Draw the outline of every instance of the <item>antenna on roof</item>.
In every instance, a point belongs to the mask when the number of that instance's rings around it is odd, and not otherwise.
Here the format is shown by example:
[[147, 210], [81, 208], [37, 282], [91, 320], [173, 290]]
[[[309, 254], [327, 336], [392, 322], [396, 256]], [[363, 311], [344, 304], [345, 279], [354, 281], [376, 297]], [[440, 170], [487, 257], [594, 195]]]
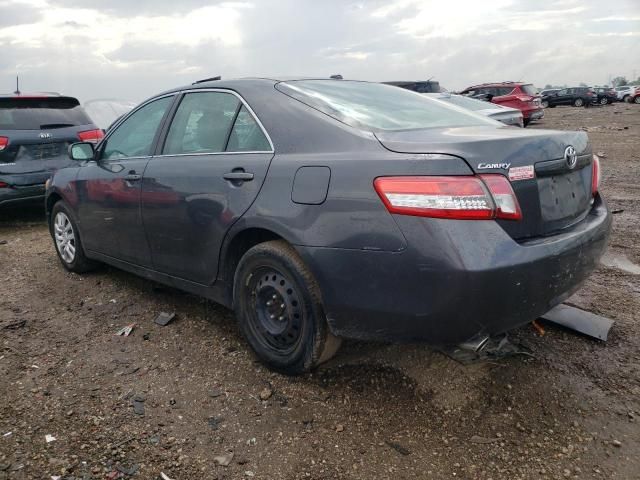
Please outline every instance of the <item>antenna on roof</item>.
[[16, 90], [13, 94], [20, 95], [19, 84], [19, 77], [20, 76], [16, 75]]
[[206, 82], [212, 81], [216, 81], [221, 80], [221, 76], [217, 76], [213, 77], [207, 78], [200, 80], [198, 80], [192, 83], [192, 85], [194, 85]]

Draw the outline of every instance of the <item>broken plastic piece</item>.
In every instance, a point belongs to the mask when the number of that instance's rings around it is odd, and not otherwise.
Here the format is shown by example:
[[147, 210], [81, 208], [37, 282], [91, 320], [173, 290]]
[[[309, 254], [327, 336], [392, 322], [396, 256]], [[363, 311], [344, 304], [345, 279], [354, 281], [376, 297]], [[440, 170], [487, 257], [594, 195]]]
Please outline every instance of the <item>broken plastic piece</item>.
[[53, 435], [47, 434], [45, 436], [46, 443], [50, 443], [56, 440], [56, 439]]
[[165, 326], [174, 319], [175, 315], [175, 312], [168, 313], [164, 312], [161, 312], [156, 318], [153, 322], [159, 325], [164, 326]]
[[114, 335], [117, 336], [123, 336], [128, 337], [134, 328], [135, 326], [135, 322], [124, 327], [117, 331]]
[[603, 341], [607, 340], [609, 332], [614, 323], [612, 320], [568, 305], [560, 304], [539, 318], [565, 327], [583, 334]]
[[533, 320], [532, 323], [532, 325], [536, 330], [540, 336], [544, 336], [546, 332], [545, 331], [545, 330], [539, 322], [536, 321], [538, 320]]
[[162, 479], [165, 480], [173, 480], [163, 472], [160, 473]]
[[223, 455], [217, 456], [214, 457], [214, 462], [222, 466], [228, 466], [231, 462], [233, 460], [234, 454], [235, 453], [231, 452]]

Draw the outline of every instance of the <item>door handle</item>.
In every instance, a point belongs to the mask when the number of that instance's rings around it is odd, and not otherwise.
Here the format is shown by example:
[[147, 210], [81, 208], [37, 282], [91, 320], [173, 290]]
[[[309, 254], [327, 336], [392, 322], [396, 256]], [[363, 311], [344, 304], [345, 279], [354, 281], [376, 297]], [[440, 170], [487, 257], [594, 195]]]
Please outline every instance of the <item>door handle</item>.
[[129, 173], [124, 177], [126, 181], [139, 181], [142, 177], [141, 175], [133, 173]]
[[223, 174], [223, 179], [233, 182], [243, 182], [250, 181], [254, 179], [254, 174], [249, 172], [241, 171], [234, 171]]

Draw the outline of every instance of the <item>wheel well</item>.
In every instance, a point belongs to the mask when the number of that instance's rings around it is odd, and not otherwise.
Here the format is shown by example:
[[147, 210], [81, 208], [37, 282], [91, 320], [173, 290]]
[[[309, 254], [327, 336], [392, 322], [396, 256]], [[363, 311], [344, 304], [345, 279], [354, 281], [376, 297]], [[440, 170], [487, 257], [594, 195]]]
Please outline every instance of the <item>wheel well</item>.
[[57, 201], [62, 200], [62, 197], [57, 193], [53, 193], [47, 198], [46, 205], [46, 210], [47, 216], [51, 211], [53, 207]]
[[229, 285], [229, 298], [232, 299], [233, 281], [237, 265], [244, 254], [251, 248], [261, 243], [274, 240], [283, 240], [282, 237], [269, 230], [258, 228], [249, 228], [238, 233], [231, 241], [225, 251], [223, 262], [223, 268], [222, 272], [224, 281]]

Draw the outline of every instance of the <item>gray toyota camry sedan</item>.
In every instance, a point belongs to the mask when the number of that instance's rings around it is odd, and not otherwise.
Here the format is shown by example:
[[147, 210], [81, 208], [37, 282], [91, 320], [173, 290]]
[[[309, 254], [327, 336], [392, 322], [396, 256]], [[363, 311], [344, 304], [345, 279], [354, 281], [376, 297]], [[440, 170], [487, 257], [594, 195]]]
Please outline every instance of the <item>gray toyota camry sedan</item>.
[[64, 268], [81, 273], [102, 262], [211, 299], [234, 309], [241, 329], [256, 355], [272, 368], [292, 375], [307, 371], [335, 354], [342, 338], [456, 344], [480, 335], [494, 335], [534, 320], [571, 295], [595, 268], [608, 240], [612, 218], [598, 190], [600, 165], [584, 132], [514, 129], [469, 111], [396, 87], [374, 83], [330, 79], [244, 79], [202, 82], [162, 93], [144, 102], [118, 121], [99, 144], [77, 143], [69, 148], [72, 166], [58, 170], [48, 184], [46, 205], [54, 244]]

